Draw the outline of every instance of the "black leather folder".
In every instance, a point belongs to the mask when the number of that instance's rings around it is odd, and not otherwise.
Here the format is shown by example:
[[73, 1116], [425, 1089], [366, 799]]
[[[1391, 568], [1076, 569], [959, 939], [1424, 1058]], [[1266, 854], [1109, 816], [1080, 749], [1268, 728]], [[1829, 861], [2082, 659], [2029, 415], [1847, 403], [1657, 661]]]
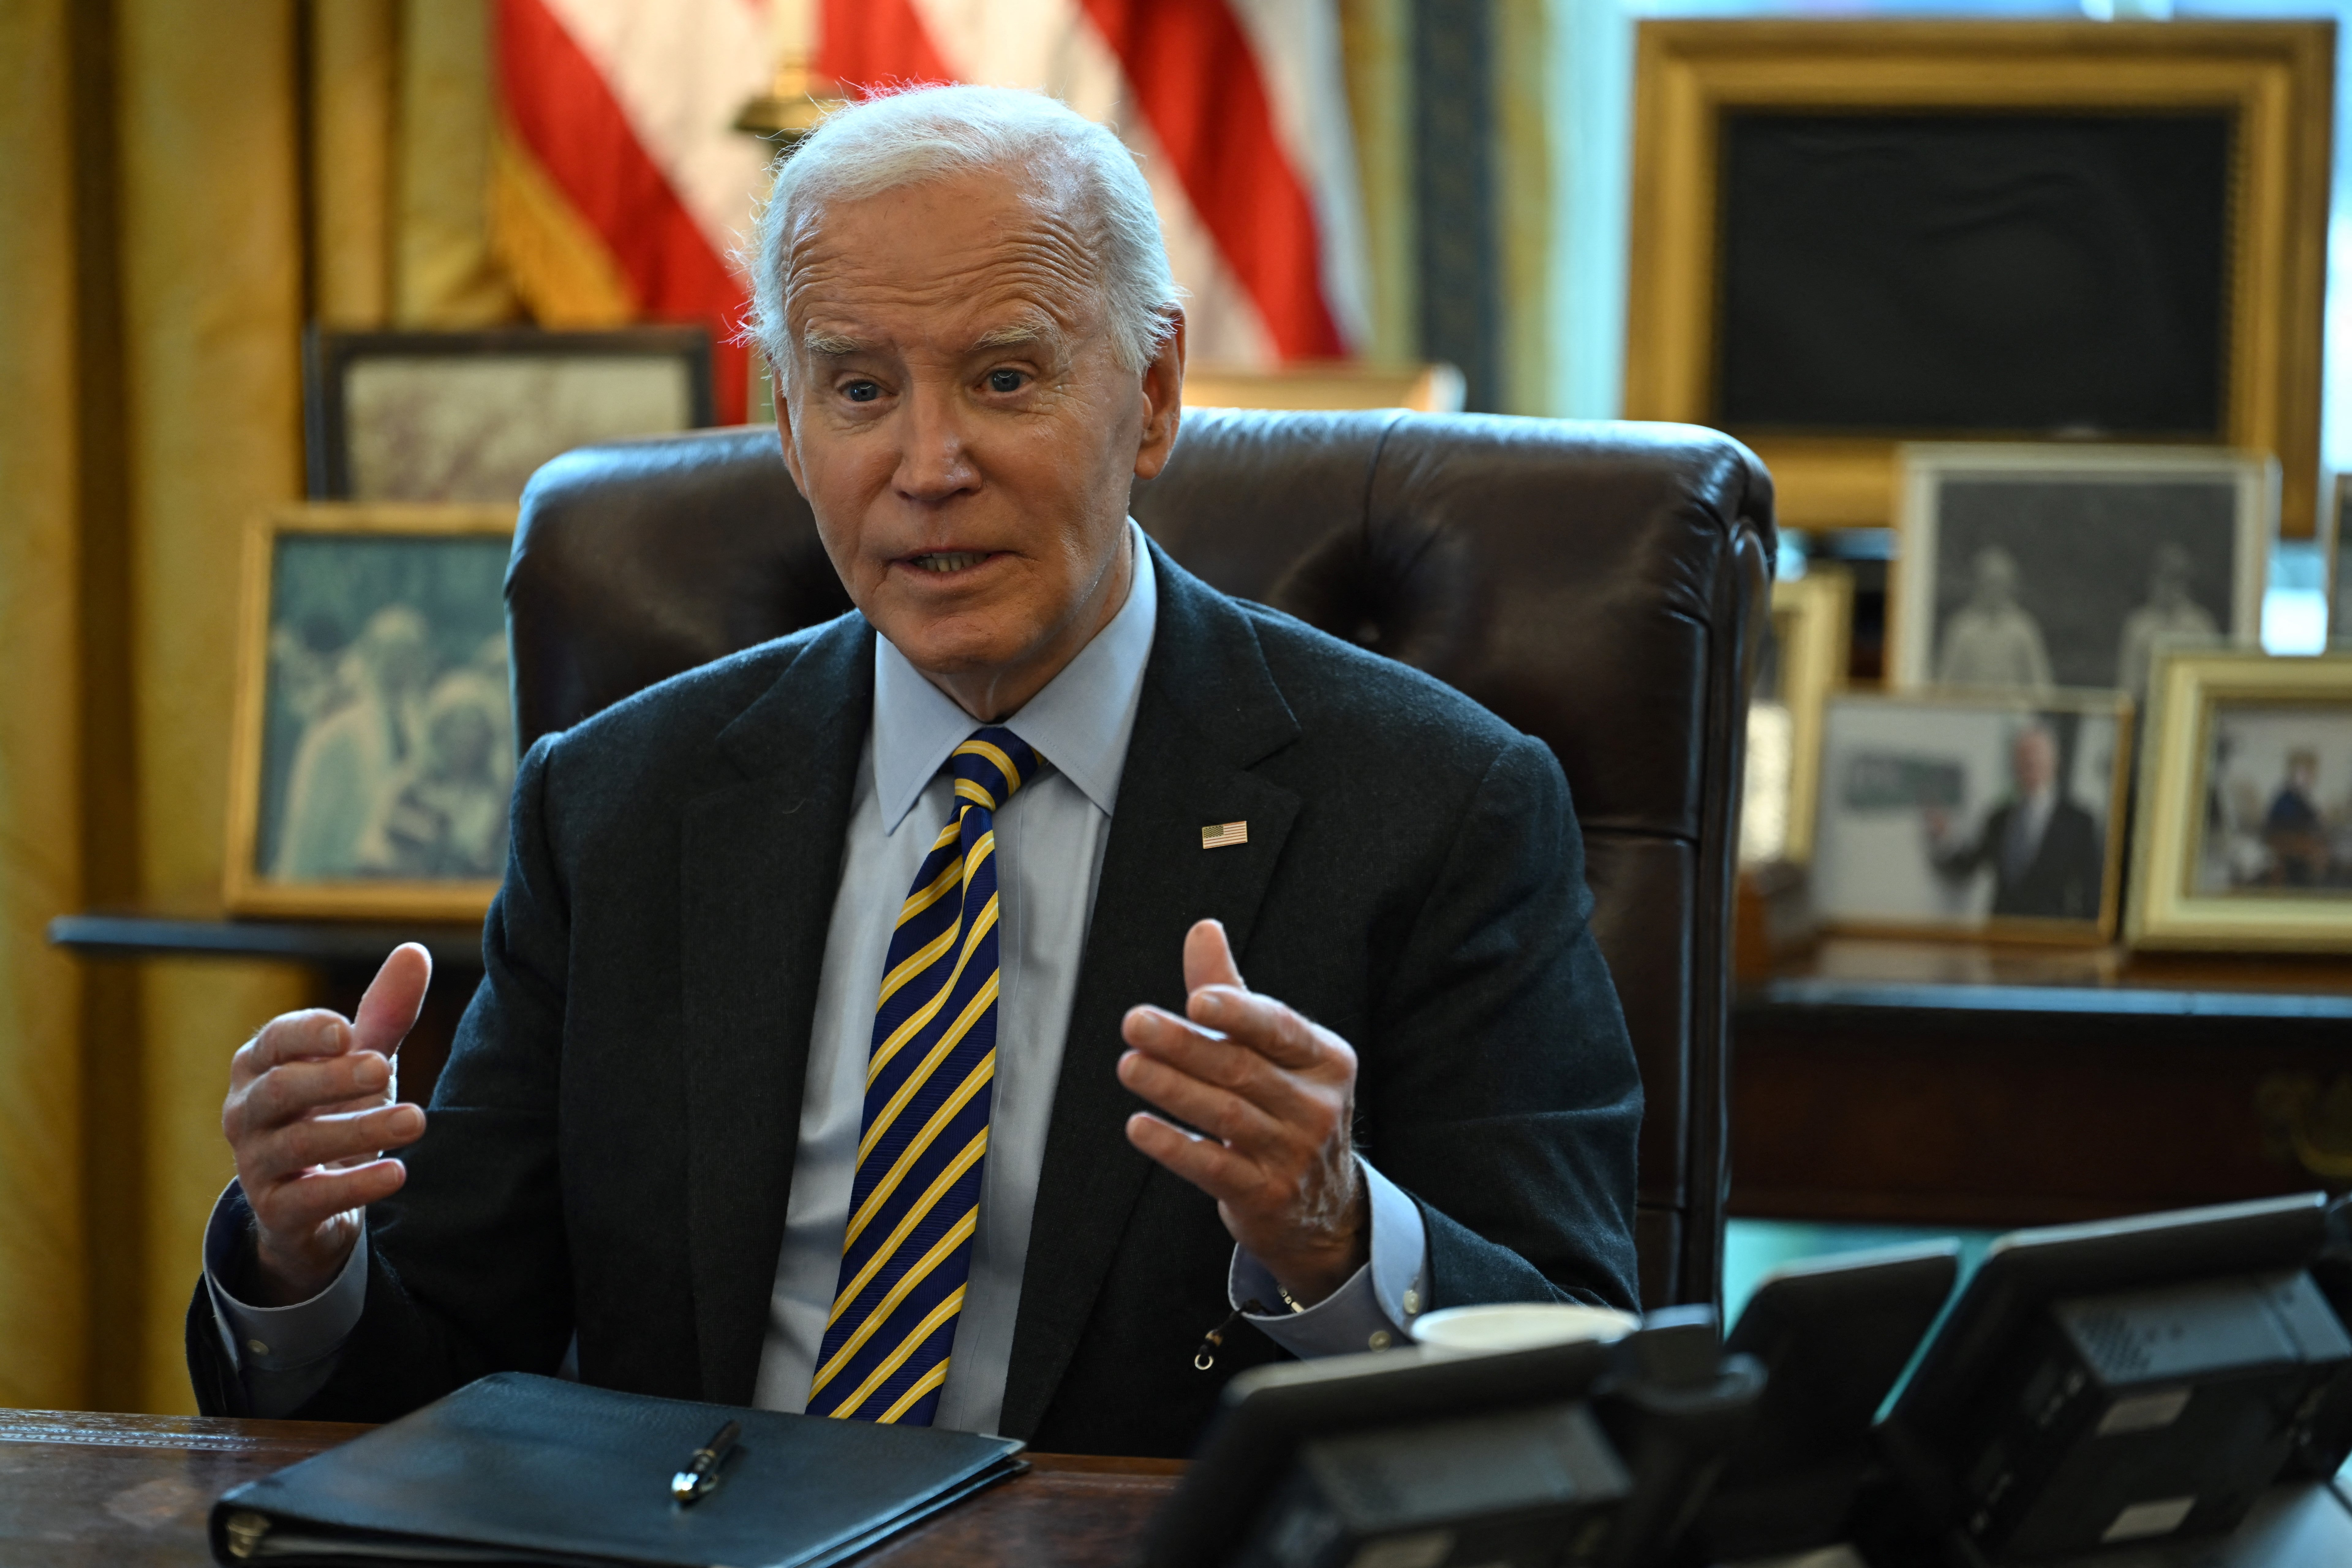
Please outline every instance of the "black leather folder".
[[[1024, 1468], [1016, 1440], [675, 1401], [607, 1391], [530, 1374], [500, 1373], [336, 1448], [226, 1494], [210, 1516], [212, 1548], [222, 1563], [486, 1563], [667, 1568], [722, 1563], [740, 1568], [825, 1568]], [[717, 1489], [689, 1507], [672, 1500], [670, 1478], [730, 1419], [742, 1426]]]

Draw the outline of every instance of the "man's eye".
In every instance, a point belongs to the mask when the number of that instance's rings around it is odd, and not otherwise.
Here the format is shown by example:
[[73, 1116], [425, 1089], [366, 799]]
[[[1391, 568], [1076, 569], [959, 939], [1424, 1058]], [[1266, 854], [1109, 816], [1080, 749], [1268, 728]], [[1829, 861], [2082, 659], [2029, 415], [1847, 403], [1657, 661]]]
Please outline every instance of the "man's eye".
[[991, 390], [999, 394], [1010, 394], [1021, 390], [1026, 380], [1024, 374], [1017, 370], [1002, 368], [991, 372], [986, 380]]
[[881, 395], [881, 389], [878, 384], [869, 380], [859, 380], [849, 384], [844, 388], [845, 394], [852, 402], [866, 403], [874, 401]]

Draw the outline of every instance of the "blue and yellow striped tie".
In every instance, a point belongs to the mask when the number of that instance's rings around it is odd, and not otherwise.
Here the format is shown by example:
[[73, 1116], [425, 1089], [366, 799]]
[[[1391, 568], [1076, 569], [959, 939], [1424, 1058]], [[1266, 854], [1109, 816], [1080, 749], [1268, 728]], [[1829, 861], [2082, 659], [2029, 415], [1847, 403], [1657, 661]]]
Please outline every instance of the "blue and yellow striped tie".
[[978, 1220], [994, 1072], [999, 988], [999, 908], [992, 816], [1042, 766], [1034, 752], [1004, 728], [980, 729], [950, 756], [958, 816], [938, 835], [898, 914], [880, 988], [843, 1261], [807, 1406], [809, 1414], [916, 1425], [931, 1424], [950, 1363]]

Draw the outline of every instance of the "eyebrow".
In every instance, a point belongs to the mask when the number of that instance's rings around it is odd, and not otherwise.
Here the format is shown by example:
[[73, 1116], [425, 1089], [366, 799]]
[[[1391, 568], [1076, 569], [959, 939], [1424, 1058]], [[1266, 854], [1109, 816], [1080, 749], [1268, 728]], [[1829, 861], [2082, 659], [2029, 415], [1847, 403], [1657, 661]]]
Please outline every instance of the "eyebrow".
[[1034, 345], [1057, 347], [1063, 335], [1050, 324], [1034, 321], [1024, 321], [1006, 323], [992, 329], [977, 339], [971, 346], [976, 350], [982, 350]]
[[[966, 353], [1035, 345], [1055, 353], [1065, 345], [1065, 333], [1051, 321], [1024, 320], [1007, 322], [992, 329], [974, 340]], [[871, 343], [839, 333], [812, 327], [802, 335], [802, 346], [809, 355], [841, 359], [870, 349]]]
[[802, 342], [804, 351], [813, 355], [837, 358], [856, 353], [866, 346], [855, 339], [813, 328], [803, 333]]

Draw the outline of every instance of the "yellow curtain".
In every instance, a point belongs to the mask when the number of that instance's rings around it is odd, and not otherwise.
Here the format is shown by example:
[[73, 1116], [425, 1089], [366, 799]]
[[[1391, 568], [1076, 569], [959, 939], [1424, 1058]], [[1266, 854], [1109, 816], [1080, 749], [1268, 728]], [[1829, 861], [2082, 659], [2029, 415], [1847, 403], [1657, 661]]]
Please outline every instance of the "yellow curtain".
[[[301, 493], [299, 340], [303, 307], [295, 13], [289, 4], [121, 0], [115, 10], [114, 96], [121, 195], [118, 211], [129, 491], [130, 644], [137, 762], [138, 872], [143, 903], [209, 912], [218, 910], [226, 800], [239, 542], [251, 514]], [[285, 967], [184, 961], [142, 966], [145, 1194], [138, 1386], [144, 1409], [188, 1409], [193, 1405], [181, 1363], [182, 1320], [205, 1215], [232, 1170], [218, 1122], [227, 1055], [265, 1019], [308, 999], [303, 976]], [[118, 1136], [115, 1128], [90, 1127], [93, 1140]]]
[[49, 916], [77, 907], [81, 898], [77, 772], [79, 697], [74, 378], [75, 298], [68, 0], [0, 0], [0, 638], [12, 675], [0, 684], [0, 1405], [76, 1405], [81, 1397], [86, 1352], [82, 1331], [88, 1275], [82, 1213], [79, 979], [71, 963], [47, 945], [42, 933]]
[[466, 328], [515, 319], [520, 306], [490, 238], [491, 82], [486, 0], [0, 0], [0, 637], [12, 679], [0, 683], [0, 1404], [173, 1412], [192, 1409], [180, 1337], [205, 1214], [230, 1172], [217, 1121], [229, 1054], [262, 1020], [312, 999], [309, 973], [287, 966], [206, 962], [74, 962], [45, 940], [51, 917], [103, 904], [205, 915], [219, 911], [240, 537], [256, 510], [301, 495], [300, 331], [306, 318], [345, 328]]

